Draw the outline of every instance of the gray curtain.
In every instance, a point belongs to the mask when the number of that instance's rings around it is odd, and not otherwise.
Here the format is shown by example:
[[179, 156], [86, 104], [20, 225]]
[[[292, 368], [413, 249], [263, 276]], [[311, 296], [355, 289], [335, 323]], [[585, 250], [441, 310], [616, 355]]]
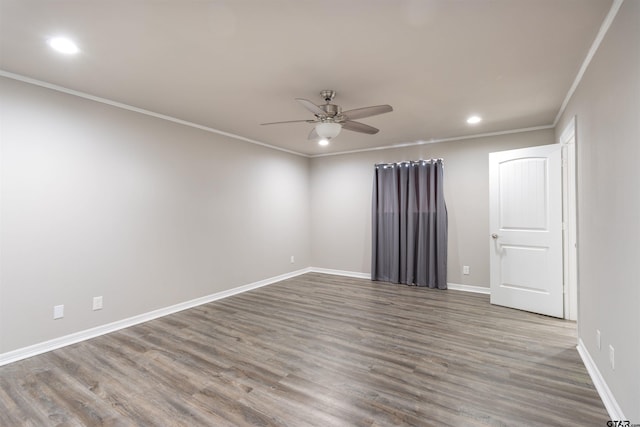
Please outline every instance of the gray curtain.
[[372, 280], [409, 284], [425, 287], [447, 289], [447, 212], [443, 192], [443, 164], [441, 159], [434, 160], [375, 165], [372, 206]]

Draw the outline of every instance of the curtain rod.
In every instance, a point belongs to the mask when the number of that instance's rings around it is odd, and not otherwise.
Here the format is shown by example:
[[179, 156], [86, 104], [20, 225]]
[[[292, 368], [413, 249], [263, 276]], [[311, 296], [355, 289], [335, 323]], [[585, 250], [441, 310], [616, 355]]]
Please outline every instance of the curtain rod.
[[379, 163], [375, 164], [375, 167], [394, 167], [397, 165], [406, 165], [424, 163], [443, 162], [443, 158], [439, 158], [435, 159], [430, 159], [426, 160], [422, 159], [415, 161], [406, 161], [390, 163]]

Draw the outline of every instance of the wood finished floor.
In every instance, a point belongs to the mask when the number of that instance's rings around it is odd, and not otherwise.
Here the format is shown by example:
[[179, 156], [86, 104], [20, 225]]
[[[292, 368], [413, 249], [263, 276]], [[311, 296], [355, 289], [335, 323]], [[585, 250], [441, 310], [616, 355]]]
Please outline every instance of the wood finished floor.
[[271, 426], [387, 426], [394, 425], [441, 426], [534, 425], [547, 426], [604, 426], [609, 418], [575, 349], [575, 323], [490, 305], [487, 296], [456, 291], [440, 291], [311, 273], [24, 360], [0, 368], [0, 426]]

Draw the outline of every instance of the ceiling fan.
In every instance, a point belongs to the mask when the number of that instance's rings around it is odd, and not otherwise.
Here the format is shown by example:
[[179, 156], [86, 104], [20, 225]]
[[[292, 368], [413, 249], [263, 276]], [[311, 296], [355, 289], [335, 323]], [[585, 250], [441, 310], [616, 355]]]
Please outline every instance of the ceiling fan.
[[368, 134], [376, 134], [380, 130], [371, 126], [355, 121], [354, 120], [390, 112], [394, 109], [389, 105], [382, 105], [366, 107], [344, 111], [340, 106], [331, 103], [336, 94], [334, 90], [323, 90], [320, 94], [326, 103], [322, 105], [317, 105], [307, 99], [299, 98], [295, 98], [299, 103], [309, 111], [315, 115], [315, 119], [285, 121], [279, 122], [263, 123], [262, 125], [303, 122], [310, 123], [317, 123], [313, 130], [309, 133], [308, 140], [314, 140], [319, 139], [321, 144], [326, 145], [329, 140], [337, 136], [342, 129]]

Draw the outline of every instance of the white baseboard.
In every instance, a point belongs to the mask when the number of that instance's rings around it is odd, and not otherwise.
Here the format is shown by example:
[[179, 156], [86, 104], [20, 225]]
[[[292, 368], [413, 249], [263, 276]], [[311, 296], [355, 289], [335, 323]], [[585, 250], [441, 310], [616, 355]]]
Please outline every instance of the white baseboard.
[[371, 279], [370, 273], [365, 273], [349, 271], [322, 268], [314, 267], [310, 267], [309, 272], [321, 273], [349, 277], [367, 279]]
[[[367, 273], [339, 270], [330, 269], [314, 267], [310, 267], [308, 272], [312, 272], [328, 274], [350, 277], [366, 279], [371, 280], [371, 274]], [[473, 285], [467, 285], [452, 283], [447, 283], [448, 289], [469, 292], [485, 294], [490, 294], [490, 289], [486, 287], [479, 286]]]
[[448, 283], [447, 285], [449, 290], [455, 290], [475, 293], [486, 294], [490, 294], [490, 288], [481, 286], [473, 285], [458, 284], [454, 283]]
[[583, 341], [580, 338], [578, 341], [577, 350], [580, 355], [585, 366], [608, 413], [611, 420], [627, 420], [623, 413], [614, 396], [605, 381], [596, 365], [585, 346]]
[[311, 269], [305, 268], [303, 269], [280, 275], [234, 288], [148, 312], [125, 319], [88, 329], [8, 352], [0, 354], [0, 366], [8, 364], [76, 343], [161, 317], [234, 295], [307, 273]]

